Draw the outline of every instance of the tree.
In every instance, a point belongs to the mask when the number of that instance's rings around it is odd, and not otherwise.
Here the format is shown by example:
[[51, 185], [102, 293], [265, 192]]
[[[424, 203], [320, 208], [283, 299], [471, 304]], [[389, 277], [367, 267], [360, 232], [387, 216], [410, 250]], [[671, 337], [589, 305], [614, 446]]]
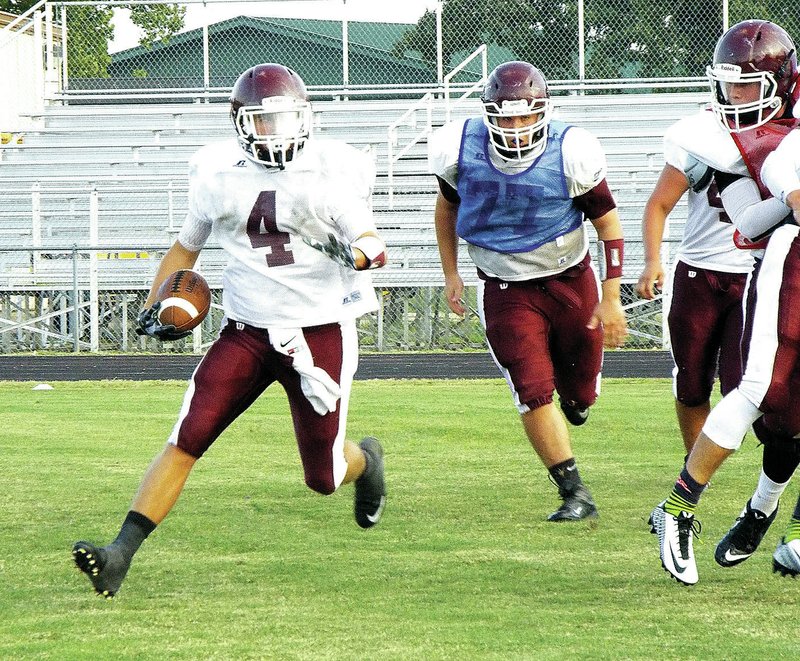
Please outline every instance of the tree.
[[[723, 32], [722, 2], [701, 3], [678, 0], [674, 2], [654, 2], [650, 0], [584, 0], [585, 77], [589, 79], [672, 77], [696, 77], [704, 75], [706, 66], [711, 62], [716, 41]], [[578, 79], [578, 0], [443, 0], [442, 9], [444, 67], [446, 72], [483, 42], [489, 46], [490, 66], [499, 64], [491, 61], [493, 53], [504, 61], [513, 57], [529, 61], [541, 69], [549, 80]], [[772, 20], [800, 39], [800, 20], [795, 5], [785, 0], [732, 0], [730, 4], [730, 24], [753, 17]], [[400, 56], [414, 50], [434, 69], [436, 61], [435, 13], [428, 11], [395, 46], [395, 55]]]
[[142, 46], [150, 48], [155, 41], [161, 41], [168, 42], [171, 36], [183, 28], [186, 6], [155, 4], [146, 4], [144, 5], [132, 5], [131, 10], [131, 20], [142, 29], [144, 34], [141, 42]]
[[[443, 58], [446, 71], [458, 65], [463, 58], [485, 42], [489, 47], [489, 65], [492, 67], [508, 59], [510, 55], [534, 63], [550, 78], [573, 78], [577, 76], [577, 6], [575, 2], [560, 2], [556, 0], [444, 0], [442, 8], [443, 39]], [[407, 32], [395, 46], [395, 55], [402, 56], [409, 51], [418, 52], [423, 60], [435, 69], [436, 59], [435, 13], [428, 10], [420, 19], [416, 26]]]
[[704, 75], [706, 65], [711, 61], [714, 46], [722, 31], [722, 14], [720, 6], [683, 2], [671, 3], [667, 6], [654, 6], [650, 0], [617, 0], [612, 3], [592, 3], [587, 6], [586, 19], [586, 74], [588, 78], [610, 78], [695, 77]]
[[0, 11], [3, 11], [16, 14], [22, 14], [36, 4], [40, 0], [0, 0]]

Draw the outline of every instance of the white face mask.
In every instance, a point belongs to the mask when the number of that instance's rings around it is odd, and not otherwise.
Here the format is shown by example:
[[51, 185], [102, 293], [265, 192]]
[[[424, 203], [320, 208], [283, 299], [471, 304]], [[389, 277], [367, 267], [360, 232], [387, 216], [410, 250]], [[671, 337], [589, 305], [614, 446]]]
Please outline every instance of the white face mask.
[[[500, 105], [491, 101], [483, 104], [483, 121], [490, 133], [491, 144], [497, 156], [506, 161], [524, 163], [533, 161], [545, 150], [547, 138], [547, 126], [552, 116], [552, 101], [548, 98], [536, 99], [503, 100]], [[506, 118], [521, 117], [529, 118], [511, 127], [505, 127], [501, 125]]]
[[[746, 131], [761, 126], [775, 117], [781, 110], [784, 101], [776, 95], [778, 86], [773, 73], [762, 71], [743, 73], [740, 66], [723, 63], [719, 63], [707, 68], [706, 73], [711, 86], [712, 96], [711, 106], [720, 125], [728, 131], [735, 133]], [[757, 87], [757, 94], [751, 93], [739, 103], [734, 103], [737, 92], [735, 85], [749, 85], [754, 83]], [[755, 100], [750, 101], [746, 99], [754, 96]]]
[[290, 97], [270, 97], [263, 100], [261, 106], [244, 106], [239, 109], [234, 121], [240, 144], [250, 159], [266, 165], [282, 167], [298, 155], [309, 136], [312, 119], [310, 103]]

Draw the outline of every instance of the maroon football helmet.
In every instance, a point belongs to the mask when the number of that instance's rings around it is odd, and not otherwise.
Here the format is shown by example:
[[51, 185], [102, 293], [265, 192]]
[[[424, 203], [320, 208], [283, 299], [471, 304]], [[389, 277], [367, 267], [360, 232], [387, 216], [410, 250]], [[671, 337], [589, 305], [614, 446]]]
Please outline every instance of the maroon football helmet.
[[230, 114], [237, 132], [239, 143], [248, 158], [259, 163], [282, 168], [299, 154], [310, 134], [312, 119], [311, 107], [305, 84], [298, 74], [291, 69], [279, 64], [267, 63], [254, 66], [239, 76], [232, 90]]
[[[552, 116], [552, 105], [546, 80], [537, 68], [527, 62], [513, 61], [499, 65], [488, 76], [482, 96], [484, 122], [489, 131], [492, 144], [498, 156], [507, 161], [529, 162], [535, 159], [544, 151], [547, 139], [547, 126]], [[518, 123], [510, 119], [515, 117], [531, 118]]]
[[[712, 91], [712, 107], [720, 123], [730, 132], [740, 132], [760, 126], [779, 115], [785, 103], [792, 107], [798, 75], [798, 67], [795, 46], [790, 36], [779, 26], [766, 20], [747, 20], [732, 26], [718, 41], [714, 52], [713, 65], [706, 69]], [[742, 84], [755, 83], [760, 87], [757, 100], [737, 104], [731, 99], [732, 85]]]

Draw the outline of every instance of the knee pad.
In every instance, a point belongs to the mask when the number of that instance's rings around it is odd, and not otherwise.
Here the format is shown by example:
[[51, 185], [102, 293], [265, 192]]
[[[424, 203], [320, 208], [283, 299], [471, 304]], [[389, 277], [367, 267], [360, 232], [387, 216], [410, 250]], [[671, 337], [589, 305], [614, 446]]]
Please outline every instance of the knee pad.
[[733, 390], [720, 401], [711, 411], [702, 429], [703, 433], [719, 447], [730, 450], [737, 450], [740, 446], [745, 435], [753, 423], [762, 415], [761, 411], [740, 392], [738, 388]]

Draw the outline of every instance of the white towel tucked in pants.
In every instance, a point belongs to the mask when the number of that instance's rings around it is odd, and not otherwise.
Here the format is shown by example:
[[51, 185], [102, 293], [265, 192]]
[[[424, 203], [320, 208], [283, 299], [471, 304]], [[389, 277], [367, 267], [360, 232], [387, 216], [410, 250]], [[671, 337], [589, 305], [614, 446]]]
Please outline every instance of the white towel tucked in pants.
[[293, 367], [300, 376], [302, 391], [317, 413], [321, 416], [334, 411], [341, 394], [338, 384], [330, 377], [326, 371], [314, 365], [312, 355], [301, 329], [268, 328], [270, 342], [275, 350], [291, 358]]

